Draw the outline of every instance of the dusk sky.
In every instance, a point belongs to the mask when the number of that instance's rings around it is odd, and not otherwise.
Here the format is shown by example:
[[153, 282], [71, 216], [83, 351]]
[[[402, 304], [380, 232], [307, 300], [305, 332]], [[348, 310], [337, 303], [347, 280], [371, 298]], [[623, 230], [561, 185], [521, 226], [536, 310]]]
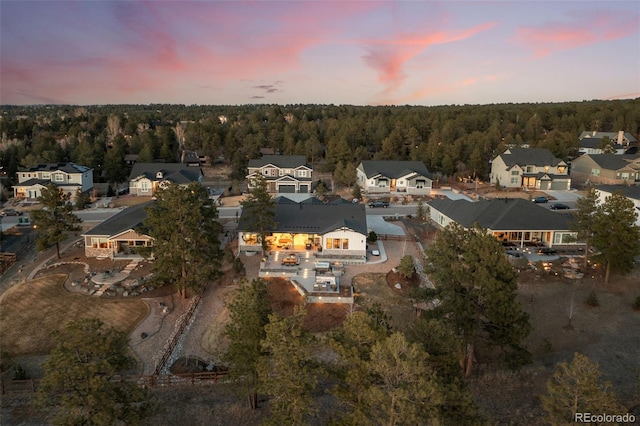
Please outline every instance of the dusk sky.
[[640, 1], [586, 1], [462, 1], [456, 2], [404, 1], [0, 1], [0, 104], [137, 104], [160, 103], [199, 104], [244, 104], [267, 103], [287, 104], [420, 105], [481, 104], [513, 102], [556, 102], [640, 97]]

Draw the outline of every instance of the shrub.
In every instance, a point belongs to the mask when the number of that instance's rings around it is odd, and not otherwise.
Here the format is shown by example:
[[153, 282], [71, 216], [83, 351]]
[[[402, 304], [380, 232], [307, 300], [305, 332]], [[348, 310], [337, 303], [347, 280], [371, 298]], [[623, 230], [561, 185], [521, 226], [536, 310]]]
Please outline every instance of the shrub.
[[632, 306], [633, 306], [633, 309], [637, 311], [640, 311], [640, 296], [637, 296]]
[[377, 235], [374, 231], [370, 231], [367, 237], [367, 241], [371, 243], [376, 242], [377, 240]]
[[593, 307], [598, 307], [599, 305], [599, 301], [597, 296], [595, 292], [592, 290], [587, 298], [585, 302], [588, 306]]
[[241, 259], [239, 257], [235, 257], [233, 263], [233, 269], [236, 274], [240, 274], [244, 272], [245, 268], [243, 263]]

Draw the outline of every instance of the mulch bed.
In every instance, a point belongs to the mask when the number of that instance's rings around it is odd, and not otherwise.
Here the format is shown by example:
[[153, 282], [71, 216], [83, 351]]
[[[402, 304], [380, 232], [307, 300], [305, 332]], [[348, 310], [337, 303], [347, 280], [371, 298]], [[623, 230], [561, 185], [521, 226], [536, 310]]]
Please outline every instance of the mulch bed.
[[[399, 272], [394, 272], [393, 270], [388, 273], [386, 277], [386, 281], [389, 287], [395, 292], [402, 295], [408, 295], [411, 289], [418, 288], [420, 283], [420, 277], [414, 272], [411, 278], [406, 278], [402, 276]], [[401, 286], [400, 290], [395, 285], [399, 283]]]

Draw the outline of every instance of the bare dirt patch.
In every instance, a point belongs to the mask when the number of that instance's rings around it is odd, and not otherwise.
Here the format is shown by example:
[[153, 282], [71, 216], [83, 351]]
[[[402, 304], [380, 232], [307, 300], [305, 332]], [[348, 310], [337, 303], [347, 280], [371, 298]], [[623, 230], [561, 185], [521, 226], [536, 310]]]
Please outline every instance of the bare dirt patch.
[[3, 350], [13, 355], [34, 354], [46, 354], [53, 348], [52, 331], [58, 330], [71, 320], [82, 318], [99, 318], [107, 325], [129, 332], [148, 314], [148, 307], [142, 300], [108, 300], [69, 293], [62, 286], [68, 275], [56, 274], [42, 277], [11, 288], [0, 298], [0, 332]]
[[404, 296], [408, 296], [411, 290], [418, 288], [421, 280], [419, 276], [414, 272], [411, 277], [404, 277], [400, 272], [391, 270], [386, 277], [387, 284], [392, 290], [400, 295]]

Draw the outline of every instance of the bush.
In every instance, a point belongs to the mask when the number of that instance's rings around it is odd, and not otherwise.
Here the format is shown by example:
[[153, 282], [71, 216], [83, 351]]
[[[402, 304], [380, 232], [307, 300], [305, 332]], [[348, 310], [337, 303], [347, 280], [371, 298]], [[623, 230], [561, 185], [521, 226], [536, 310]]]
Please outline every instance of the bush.
[[599, 305], [598, 297], [594, 291], [591, 291], [585, 302], [587, 306], [594, 307], [598, 307]]
[[370, 231], [367, 237], [367, 242], [372, 243], [377, 241], [377, 235], [374, 231]]
[[233, 269], [236, 274], [240, 274], [244, 272], [245, 268], [243, 263], [241, 259], [238, 257], [236, 257], [233, 262]]

